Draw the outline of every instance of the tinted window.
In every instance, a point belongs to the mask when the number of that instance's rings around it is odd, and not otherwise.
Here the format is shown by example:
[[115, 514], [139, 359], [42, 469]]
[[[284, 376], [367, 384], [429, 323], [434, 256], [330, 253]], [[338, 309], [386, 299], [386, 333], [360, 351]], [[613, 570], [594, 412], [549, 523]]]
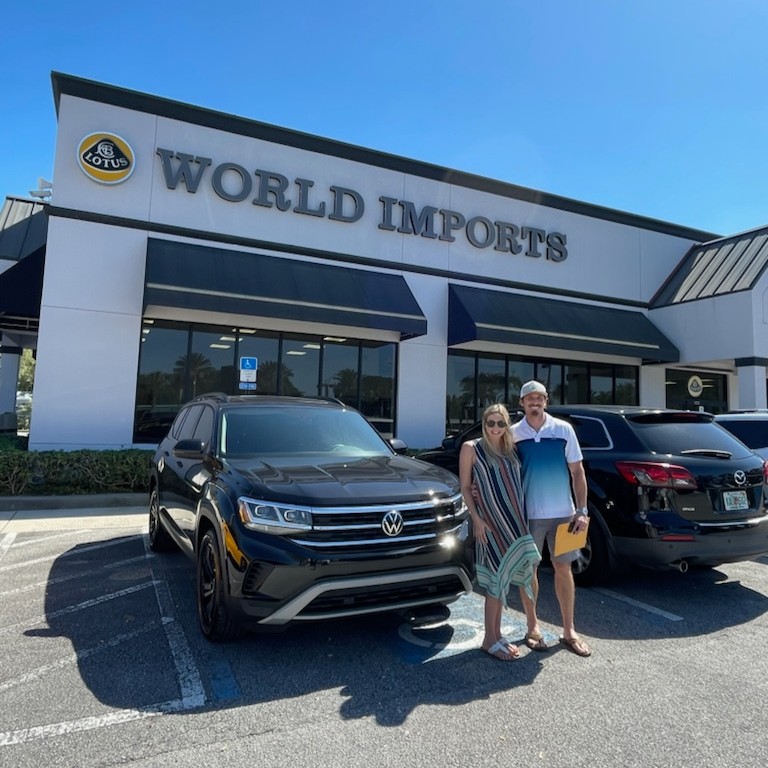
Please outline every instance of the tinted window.
[[193, 435], [194, 439], [201, 440], [205, 443], [206, 447], [211, 444], [210, 443], [214, 425], [214, 413], [213, 409], [209, 407], [205, 407], [195, 428]]
[[763, 448], [768, 447], [768, 420], [764, 421], [747, 421], [735, 420], [731, 421], [718, 419], [718, 423], [727, 429], [735, 435], [750, 448]]
[[602, 421], [594, 418], [572, 416], [567, 420], [572, 423], [579, 443], [582, 448], [608, 448], [612, 447], [612, 443]]
[[682, 455], [687, 452], [702, 451], [724, 451], [741, 458], [751, 455], [746, 448], [728, 432], [711, 422], [711, 417], [698, 418], [692, 414], [677, 418], [664, 416], [646, 417], [627, 420], [632, 429], [647, 448], [656, 453]]
[[193, 405], [188, 409], [186, 417], [182, 423], [179, 431], [178, 438], [180, 440], [193, 438], [197, 424], [204, 407], [203, 405]]

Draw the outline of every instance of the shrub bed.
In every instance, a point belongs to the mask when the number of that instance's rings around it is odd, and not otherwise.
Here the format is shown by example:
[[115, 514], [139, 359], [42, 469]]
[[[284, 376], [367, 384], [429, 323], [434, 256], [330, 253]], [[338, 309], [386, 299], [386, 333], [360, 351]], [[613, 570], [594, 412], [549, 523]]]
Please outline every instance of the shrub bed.
[[148, 492], [148, 477], [152, 452], [140, 449], [55, 451], [29, 452], [13, 440], [5, 438], [0, 442], [0, 495], [61, 495], [121, 492]]

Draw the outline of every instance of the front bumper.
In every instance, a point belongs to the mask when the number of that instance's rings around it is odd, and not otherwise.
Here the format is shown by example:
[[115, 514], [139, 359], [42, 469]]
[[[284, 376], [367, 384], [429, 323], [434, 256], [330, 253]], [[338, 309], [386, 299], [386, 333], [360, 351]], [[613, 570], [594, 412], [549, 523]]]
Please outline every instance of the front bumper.
[[269, 626], [279, 626], [295, 621], [313, 621], [395, 611], [436, 604], [447, 604], [472, 591], [473, 568], [471, 547], [449, 535], [441, 538], [442, 544], [433, 542], [401, 552], [328, 556], [286, 544], [285, 549], [250, 547], [248, 554], [238, 549], [240, 557], [235, 559], [230, 551], [226, 560], [228, 602], [232, 610], [248, 623]]

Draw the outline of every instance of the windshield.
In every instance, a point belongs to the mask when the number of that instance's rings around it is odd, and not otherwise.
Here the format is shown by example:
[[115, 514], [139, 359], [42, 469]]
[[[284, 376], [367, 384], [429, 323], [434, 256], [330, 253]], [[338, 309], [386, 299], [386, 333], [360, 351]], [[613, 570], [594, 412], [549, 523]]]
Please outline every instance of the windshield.
[[220, 451], [222, 456], [233, 458], [274, 455], [313, 454], [328, 454], [354, 456], [392, 455], [393, 451], [374, 428], [356, 411], [337, 408], [311, 407], [258, 406], [252, 408], [240, 407], [226, 411], [223, 416], [220, 438]]

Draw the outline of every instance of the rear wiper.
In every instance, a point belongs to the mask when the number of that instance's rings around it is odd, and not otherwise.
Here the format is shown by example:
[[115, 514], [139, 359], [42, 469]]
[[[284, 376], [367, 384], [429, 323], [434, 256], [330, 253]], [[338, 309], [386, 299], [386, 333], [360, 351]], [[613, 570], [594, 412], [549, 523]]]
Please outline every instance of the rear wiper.
[[729, 459], [732, 457], [732, 453], [726, 450], [703, 448], [698, 449], [690, 449], [681, 451], [681, 455], [695, 455], [708, 456], [725, 459]]

